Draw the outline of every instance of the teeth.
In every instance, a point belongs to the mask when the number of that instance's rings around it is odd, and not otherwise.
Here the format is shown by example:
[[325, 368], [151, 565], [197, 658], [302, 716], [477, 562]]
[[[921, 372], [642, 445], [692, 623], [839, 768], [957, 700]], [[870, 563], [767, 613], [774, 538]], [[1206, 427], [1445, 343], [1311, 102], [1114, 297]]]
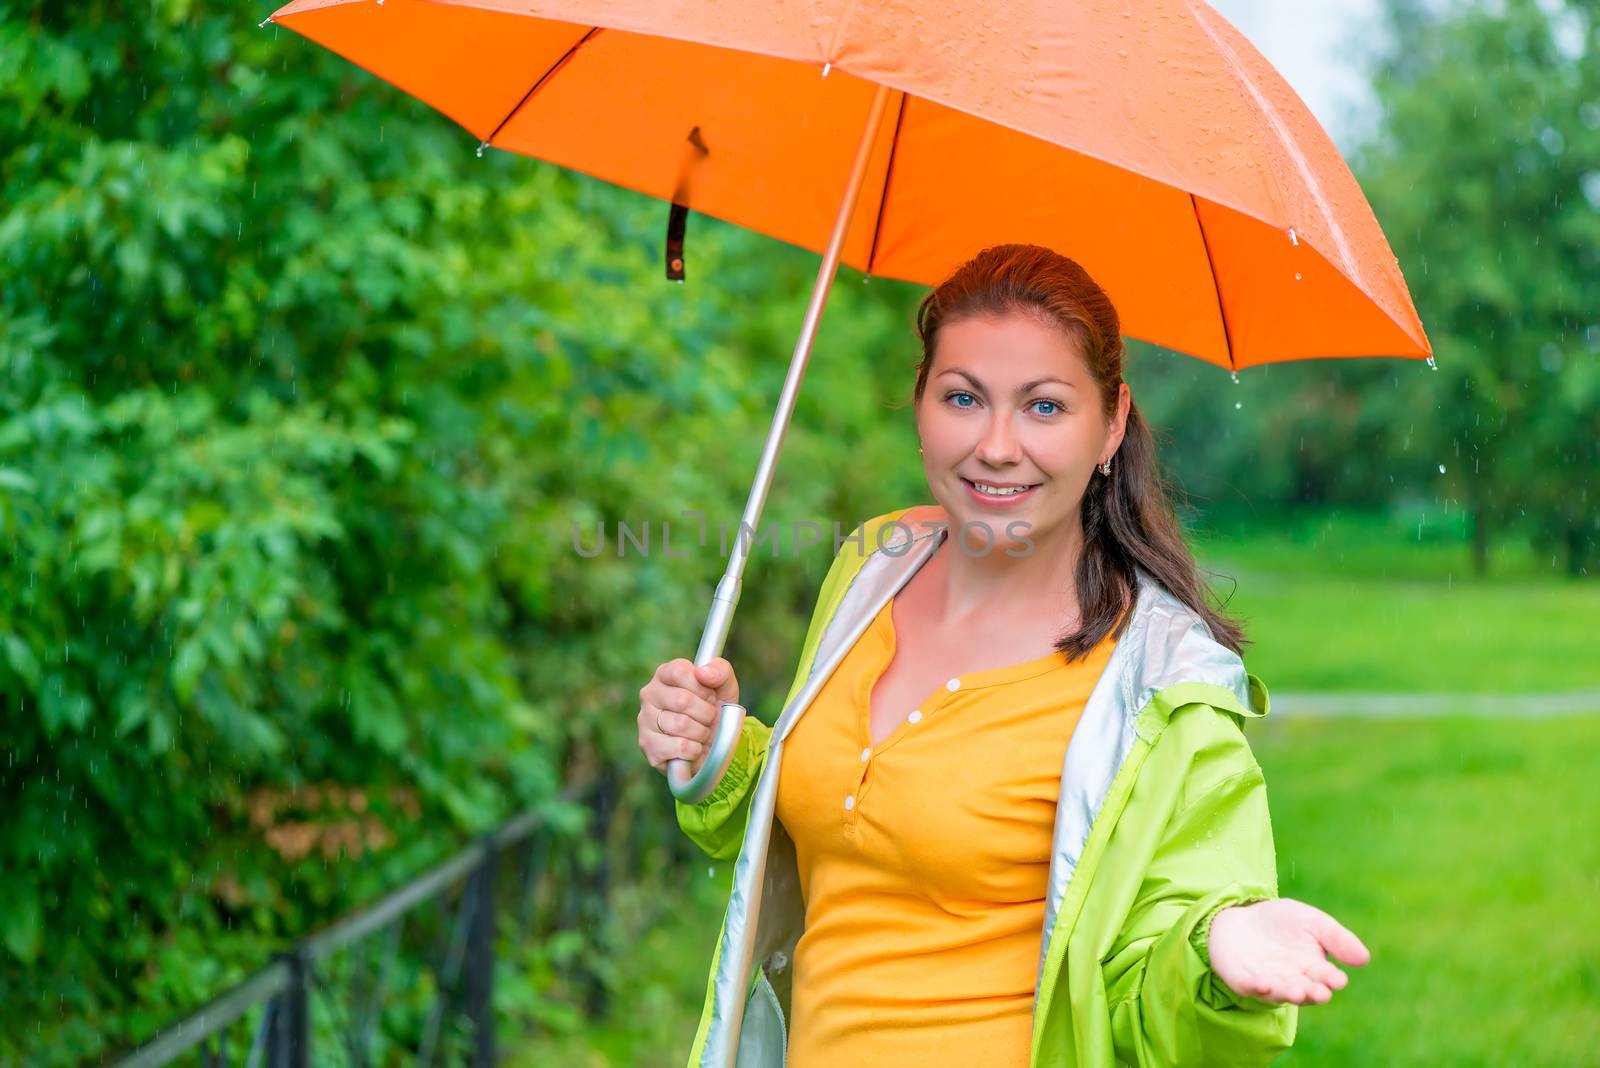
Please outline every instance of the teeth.
[[988, 495], [996, 495], [1001, 496], [1019, 493], [1031, 488], [1031, 486], [1013, 487], [998, 487], [982, 483], [974, 482], [973, 485], [981, 492]]

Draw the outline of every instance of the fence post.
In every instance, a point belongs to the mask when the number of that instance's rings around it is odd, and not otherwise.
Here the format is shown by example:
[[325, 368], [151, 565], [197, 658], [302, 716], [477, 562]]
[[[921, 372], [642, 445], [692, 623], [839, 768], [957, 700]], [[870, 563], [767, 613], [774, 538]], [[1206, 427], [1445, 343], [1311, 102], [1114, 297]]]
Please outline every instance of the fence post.
[[494, 972], [494, 951], [496, 930], [495, 907], [495, 869], [498, 858], [493, 835], [484, 838], [484, 857], [467, 890], [475, 896], [466, 949], [466, 981], [464, 1013], [474, 1026], [474, 1043], [472, 1061], [474, 1068], [492, 1068], [496, 1061], [493, 1002]]
[[[595, 818], [590, 831], [598, 852], [585, 903], [591, 936], [601, 939], [604, 953], [616, 948], [611, 944], [613, 931], [610, 907], [611, 873], [609, 836], [616, 803], [618, 778], [614, 769], [608, 767], [601, 771], [594, 785], [595, 792], [592, 806]], [[594, 1016], [603, 1016], [609, 1009], [608, 991], [600, 973], [592, 967], [586, 970], [586, 1007]]]
[[310, 964], [303, 949], [298, 946], [277, 956], [290, 970], [290, 986], [274, 998], [274, 1018], [267, 1059], [272, 1068], [311, 1068], [311, 1020], [309, 990]]

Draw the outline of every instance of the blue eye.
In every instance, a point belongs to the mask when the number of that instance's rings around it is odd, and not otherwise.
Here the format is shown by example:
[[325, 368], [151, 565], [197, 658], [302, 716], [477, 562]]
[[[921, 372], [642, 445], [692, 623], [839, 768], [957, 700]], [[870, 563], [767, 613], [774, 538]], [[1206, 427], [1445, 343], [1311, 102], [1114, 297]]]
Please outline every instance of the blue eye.
[[955, 402], [957, 398], [964, 398], [976, 402], [976, 398], [970, 393], [963, 391], [957, 391], [947, 394], [946, 400], [958, 408], [968, 408], [972, 406]]
[[1064, 409], [1056, 402], [1046, 399], [1039, 399], [1032, 404], [1045, 406], [1050, 410], [1040, 410], [1039, 414], [1048, 416], [1057, 414]]

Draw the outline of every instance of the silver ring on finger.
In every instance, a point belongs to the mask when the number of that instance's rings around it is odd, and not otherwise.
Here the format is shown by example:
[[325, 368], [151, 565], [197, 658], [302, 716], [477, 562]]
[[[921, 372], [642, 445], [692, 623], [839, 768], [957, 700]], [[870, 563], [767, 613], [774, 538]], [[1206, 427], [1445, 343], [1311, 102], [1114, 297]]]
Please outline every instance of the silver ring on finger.
[[657, 726], [658, 732], [666, 736], [672, 736], [669, 731], [668, 733], [662, 724], [661, 717], [661, 713], [658, 709], [657, 722]]

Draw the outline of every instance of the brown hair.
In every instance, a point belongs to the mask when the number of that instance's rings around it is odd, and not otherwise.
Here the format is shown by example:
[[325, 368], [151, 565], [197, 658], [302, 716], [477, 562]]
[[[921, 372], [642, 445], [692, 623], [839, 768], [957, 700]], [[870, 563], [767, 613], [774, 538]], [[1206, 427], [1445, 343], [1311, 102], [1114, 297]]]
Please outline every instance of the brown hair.
[[[1131, 398], [1124, 438], [1114, 458], [1110, 477], [1095, 471], [1082, 499], [1083, 550], [1075, 573], [1081, 620], [1076, 630], [1059, 638], [1054, 645], [1072, 661], [1084, 656], [1111, 632], [1120, 637], [1131, 618], [1139, 569], [1146, 571], [1205, 622], [1216, 640], [1238, 654], [1246, 642], [1240, 624], [1212, 607], [1194, 559], [1182, 537], [1172, 502], [1173, 489], [1160, 472], [1153, 436]], [[1078, 263], [1049, 249], [1035, 245], [1007, 244], [982, 250], [924, 298], [917, 311], [916, 329], [924, 349], [913, 394], [918, 404], [924, 394], [940, 327], [972, 316], [1032, 313], [1062, 328], [1074, 340], [1099, 388], [1107, 419], [1115, 412], [1125, 355], [1118, 314], [1106, 293]]]

